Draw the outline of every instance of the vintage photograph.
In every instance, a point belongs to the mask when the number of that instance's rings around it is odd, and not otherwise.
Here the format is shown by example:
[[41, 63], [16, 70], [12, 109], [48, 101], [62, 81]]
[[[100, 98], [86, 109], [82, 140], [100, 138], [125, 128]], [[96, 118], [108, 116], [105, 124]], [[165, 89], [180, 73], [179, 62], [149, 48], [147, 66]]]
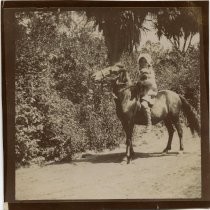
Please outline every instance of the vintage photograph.
[[200, 199], [202, 195], [201, 176], [200, 74], [201, 34], [202, 16], [201, 9], [196, 7], [98, 7], [65, 8], [31, 9], [30, 8], [20, 9], [15, 12], [15, 148], [15, 200], [72, 200], [127, 199]]

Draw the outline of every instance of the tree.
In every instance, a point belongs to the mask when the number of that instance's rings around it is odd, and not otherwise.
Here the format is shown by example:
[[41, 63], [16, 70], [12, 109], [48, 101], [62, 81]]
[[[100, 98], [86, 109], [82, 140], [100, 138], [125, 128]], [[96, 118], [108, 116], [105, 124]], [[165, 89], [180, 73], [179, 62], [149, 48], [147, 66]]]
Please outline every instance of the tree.
[[154, 11], [153, 15], [154, 15], [155, 19], [154, 23], [155, 27], [157, 30], [157, 34], [159, 38], [164, 35], [172, 44], [175, 48], [176, 49], [183, 53], [186, 53], [189, 48], [190, 48], [193, 36], [197, 33], [199, 32], [199, 23], [201, 20], [200, 14], [200, 10], [196, 8], [163, 8], [158, 11]]
[[158, 31], [157, 34], [159, 38], [164, 35], [168, 39], [169, 39], [175, 48], [183, 52], [187, 51], [191, 45], [192, 38], [199, 30], [200, 14], [200, 10], [195, 8], [134, 8], [130, 9], [114, 8], [95, 8], [91, 9], [87, 9], [86, 13], [89, 20], [95, 20], [95, 25], [99, 27], [99, 30], [102, 30], [105, 38], [105, 42], [108, 49], [108, 58], [111, 65], [119, 60], [120, 56], [125, 52], [131, 53], [140, 42], [141, 34], [142, 31], [146, 31], [149, 30], [143, 26], [148, 16], [152, 17], [152, 22], [154, 19], [155, 27]]
[[102, 30], [105, 38], [105, 42], [108, 49], [108, 58], [111, 65], [118, 61], [123, 52], [127, 52], [131, 53], [135, 47], [139, 44], [140, 40], [140, 36], [141, 30], [147, 30], [142, 26], [149, 11], [148, 9], [134, 9], [136, 8], [131, 9], [109, 8], [96, 8], [94, 9], [90, 9], [86, 10], [87, 17], [91, 20], [93, 19], [95, 21], [95, 25], [99, 27], [99, 30]]

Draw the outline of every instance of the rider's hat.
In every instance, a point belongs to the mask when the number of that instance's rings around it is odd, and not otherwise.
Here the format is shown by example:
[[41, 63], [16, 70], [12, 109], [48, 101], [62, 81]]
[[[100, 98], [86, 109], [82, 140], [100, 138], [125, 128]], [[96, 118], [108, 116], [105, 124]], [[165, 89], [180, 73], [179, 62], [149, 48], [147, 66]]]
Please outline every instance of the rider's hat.
[[152, 60], [151, 56], [147, 53], [143, 53], [145, 54], [140, 54], [137, 61], [140, 66], [144, 61], [145, 64], [145, 62], [151, 66], [152, 64]]

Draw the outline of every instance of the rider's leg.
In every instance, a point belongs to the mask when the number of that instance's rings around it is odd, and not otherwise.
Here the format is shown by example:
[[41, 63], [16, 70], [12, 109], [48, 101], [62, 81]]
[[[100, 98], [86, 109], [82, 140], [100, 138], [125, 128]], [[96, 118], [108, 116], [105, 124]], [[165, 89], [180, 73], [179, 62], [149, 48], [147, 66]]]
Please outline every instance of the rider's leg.
[[147, 121], [146, 123], [147, 127], [147, 132], [150, 132], [152, 128], [151, 113], [151, 111], [149, 105], [147, 101], [143, 101], [141, 104], [145, 111], [145, 113]]

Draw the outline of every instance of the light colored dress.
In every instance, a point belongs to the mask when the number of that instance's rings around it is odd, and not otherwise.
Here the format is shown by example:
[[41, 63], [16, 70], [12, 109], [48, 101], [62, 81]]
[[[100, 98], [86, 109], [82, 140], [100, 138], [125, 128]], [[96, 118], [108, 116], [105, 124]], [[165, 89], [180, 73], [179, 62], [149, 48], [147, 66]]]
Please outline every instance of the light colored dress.
[[140, 95], [142, 96], [141, 99], [146, 101], [150, 103], [152, 103], [152, 97], [156, 96], [157, 94], [157, 86], [155, 78], [155, 74], [153, 69], [150, 65], [150, 67], [147, 67], [140, 69], [140, 73], [139, 82], [141, 92]]

